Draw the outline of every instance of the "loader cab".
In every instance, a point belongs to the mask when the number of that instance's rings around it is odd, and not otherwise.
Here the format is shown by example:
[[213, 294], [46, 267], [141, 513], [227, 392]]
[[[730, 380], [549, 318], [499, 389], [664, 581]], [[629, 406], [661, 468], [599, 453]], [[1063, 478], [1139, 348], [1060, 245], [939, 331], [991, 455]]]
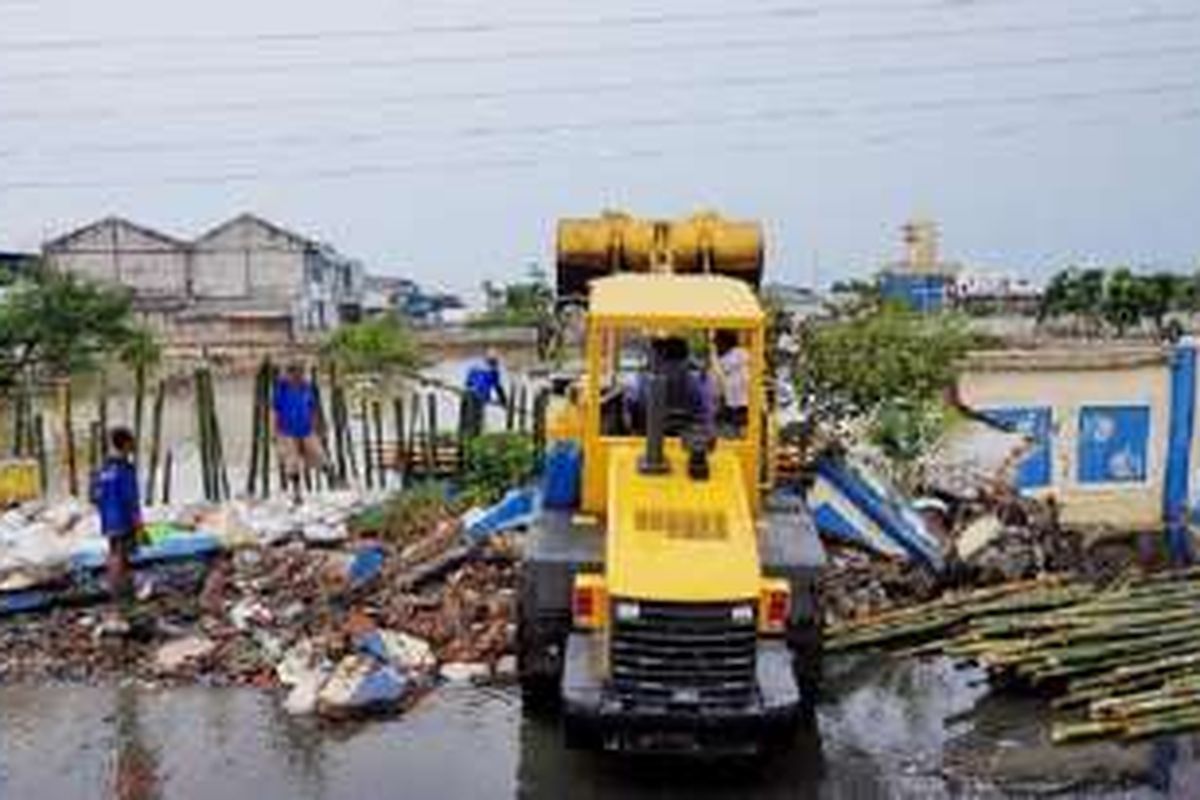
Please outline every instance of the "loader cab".
[[[757, 510], [763, 459], [764, 393], [764, 314], [753, 292], [742, 281], [715, 276], [623, 275], [594, 280], [586, 323], [585, 346], [587, 361], [581, 399], [583, 465], [581, 510], [601, 516], [607, 511], [609, 469], [614, 452], [645, 449], [649, 378], [657, 372], [664, 378], [666, 451], [668, 459], [684, 459], [690, 438], [707, 437], [714, 451], [732, 453], [740, 464], [745, 493]], [[748, 415], [740, 424], [726, 413], [715, 344], [718, 339], [732, 339], [745, 354]]]

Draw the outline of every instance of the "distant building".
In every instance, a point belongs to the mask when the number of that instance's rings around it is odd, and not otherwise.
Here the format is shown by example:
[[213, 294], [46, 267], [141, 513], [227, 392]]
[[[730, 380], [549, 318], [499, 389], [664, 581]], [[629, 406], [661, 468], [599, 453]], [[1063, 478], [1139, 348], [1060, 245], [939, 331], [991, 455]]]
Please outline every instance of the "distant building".
[[383, 276], [371, 276], [367, 279], [363, 302], [364, 315], [369, 317], [391, 312], [397, 313], [417, 325], [441, 324], [446, 321], [446, 313], [463, 308], [465, 304], [456, 296], [451, 294], [427, 292], [411, 279]]
[[903, 231], [906, 254], [904, 259], [890, 265], [879, 274], [878, 283], [880, 294], [885, 300], [898, 301], [917, 311], [924, 312], [939, 311], [946, 307], [952, 299], [956, 276], [959, 271], [958, 265], [941, 262], [939, 256], [939, 235], [936, 224], [929, 220], [914, 220], [904, 226]]
[[779, 307], [794, 320], [802, 320], [824, 314], [828, 309], [826, 301], [817, 291], [811, 288], [777, 283], [764, 284], [762, 293]]
[[138, 315], [172, 344], [215, 346], [225, 344], [277, 345], [296, 341], [361, 317], [365, 277], [361, 263], [344, 257], [331, 247], [248, 213], [218, 225], [191, 242], [115, 217], [106, 218], [45, 243], [42, 254], [52, 268], [102, 282], [124, 286], [131, 290]]
[[957, 277], [953, 290], [953, 302], [956, 307], [969, 312], [980, 313], [1032, 315], [1036, 313], [1041, 300], [1042, 292], [1040, 288], [1028, 280], [999, 272], [964, 272]]

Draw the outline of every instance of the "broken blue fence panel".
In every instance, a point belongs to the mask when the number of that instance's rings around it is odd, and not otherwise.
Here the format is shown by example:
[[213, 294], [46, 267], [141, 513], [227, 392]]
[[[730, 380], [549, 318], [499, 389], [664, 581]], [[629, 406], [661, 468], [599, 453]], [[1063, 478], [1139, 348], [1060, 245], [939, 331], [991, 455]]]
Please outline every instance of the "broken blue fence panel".
[[472, 542], [478, 542], [502, 532], [529, 525], [535, 520], [541, 506], [540, 494], [534, 487], [510, 490], [499, 502], [485, 509], [473, 509], [462, 516], [463, 536]]
[[[857, 538], [883, 554], [895, 554], [901, 551], [908, 558], [938, 572], [945, 566], [940, 543], [926, 528], [922, 519], [911, 507], [910, 501], [879, 476], [845, 460], [823, 457], [816, 462], [817, 477], [825, 481], [833, 496], [853, 510], [864, 523], [857, 532]], [[840, 513], [832, 530], [833, 535], [854, 536], [846, 528], [855, 526], [848, 515]], [[815, 515], [820, 515], [822, 510], [819, 506], [813, 509]]]
[[1045, 488], [1052, 484], [1052, 461], [1051, 442], [1053, 421], [1051, 408], [1042, 406], [1008, 407], [983, 409], [984, 416], [1005, 428], [1025, 436], [1032, 440], [1031, 448], [1018, 465], [1015, 478], [1015, 488], [1020, 490]]

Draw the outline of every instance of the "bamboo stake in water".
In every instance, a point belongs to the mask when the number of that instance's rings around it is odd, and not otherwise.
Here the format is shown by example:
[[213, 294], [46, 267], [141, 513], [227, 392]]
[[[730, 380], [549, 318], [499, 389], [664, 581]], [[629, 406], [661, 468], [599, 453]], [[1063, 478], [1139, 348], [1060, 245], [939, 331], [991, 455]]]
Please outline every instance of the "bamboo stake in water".
[[142, 439], [144, 416], [144, 407], [146, 384], [146, 369], [144, 364], [138, 363], [135, 367], [134, 380], [135, 378], [134, 419], [133, 433], [134, 437], [134, 461], [135, 469], [140, 467], [142, 460], [141, 456], [142, 450]]
[[437, 434], [438, 430], [437, 403], [435, 394], [431, 391], [427, 395], [427, 416], [428, 426], [425, 439], [425, 446], [427, 473], [430, 477], [436, 477], [437, 473]]
[[328, 468], [329, 440], [329, 421], [326, 414], [323, 395], [320, 388], [319, 370], [313, 366], [310, 376], [314, 394], [316, 413], [316, 431], [320, 445], [323, 464], [316, 477], [318, 484], [322, 476], [326, 479], [328, 489], [334, 488], [329, 480], [331, 472]]
[[211, 454], [208, 426], [209, 418], [204, 407], [203, 372], [200, 368], [194, 372], [194, 398], [196, 413], [196, 430], [203, 490], [205, 499], [210, 502], [215, 499], [215, 490], [212, 479], [213, 475], [210, 462]]
[[339, 374], [335, 363], [331, 363], [329, 369], [330, 391], [330, 412], [333, 428], [333, 442], [335, 450], [335, 467], [337, 479], [340, 485], [345, 486], [348, 478], [346, 454], [345, 453], [344, 416], [342, 412], [342, 390], [339, 380]]
[[162, 500], [163, 504], [170, 504], [171, 500], [172, 480], [173, 475], [174, 455], [173, 449], [168, 449], [166, 452], [163, 469], [163, 473]]
[[403, 396], [398, 396], [393, 399], [393, 419], [394, 428], [396, 469], [399, 475], [400, 484], [402, 488], [408, 485], [408, 471], [407, 458], [404, 448], [405, 414]]
[[364, 474], [366, 487], [369, 491], [374, 488], [374, 460], [371, 453], [371, 439], [369, 407], [365, 397], [360, 400], [361, 429], [364, 464]]
[[46, 444], [45, 421], [42, 413], [37, 413], [34, 419], [35, 443], [34, 445], [38, 463], [40, 490], [44, 497], [48, 492], [48, 461]]
[[263, 386], [265, 371], [265, 363], [260, 363], [255, 375], [252, 406], [251, 447], [249, 467], [247, 471], [246, 492], [247, 496], [253, 496], [256, 492], [258, 480], [258, 471], [261, 460], [261, 453], [260, 449], [262, 436]]
[[382, 405], [380, 401], [374, 400], [371, 407], [374, 426], [374, 455], [376, 462], [375, 470], [380, 488], [386, 488], [386, 480], [384, 468], [384, 454], [383, 425]]
[[165, 403], [166, 385], [164, 379], [158, 382], [152, 413], [151, 445], [146, 484], [147, 503], [151, 504], [155, 503], [156, 485], [161, 451], [162, 439], [163, 417]]

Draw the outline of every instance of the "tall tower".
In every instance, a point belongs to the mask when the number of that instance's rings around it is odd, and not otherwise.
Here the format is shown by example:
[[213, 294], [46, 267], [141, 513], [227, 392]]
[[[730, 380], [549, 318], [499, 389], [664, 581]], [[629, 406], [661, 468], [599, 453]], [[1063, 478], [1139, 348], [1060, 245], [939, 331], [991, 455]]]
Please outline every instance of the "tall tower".
[[939, 259], [939, 232], [935, 222], [928, 219], [914, 219], [905, 224], [902, 229], [906, 253], [904, 264], [906, 271], [916, 274], [929, 274], [941, 272], [941, 265]]

